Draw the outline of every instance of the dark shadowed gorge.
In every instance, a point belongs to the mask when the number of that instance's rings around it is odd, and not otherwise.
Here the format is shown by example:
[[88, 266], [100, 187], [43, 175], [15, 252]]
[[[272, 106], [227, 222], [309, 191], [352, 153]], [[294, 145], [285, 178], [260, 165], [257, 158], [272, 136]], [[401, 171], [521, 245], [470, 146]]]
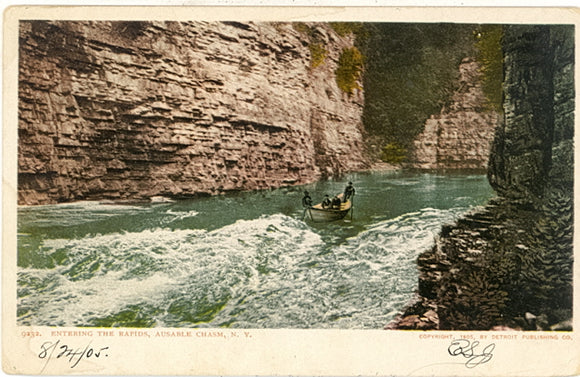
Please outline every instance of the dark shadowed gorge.
[[420, 273], [418, 302], [407, 310], [398, 321], [387, 327], [430, 329], [492, 329], [513, 328], [527, 330], [570, 330], [572, 314], [573, 219], [574, 123], [574, 26], [504, 26], [503, 37], [504, 71], [504, 119], [497, 129], [490, 157], [488, 177], [498, 196], [483, 209], [470, 214], [443, 229], [434, 247], [418, 258]]

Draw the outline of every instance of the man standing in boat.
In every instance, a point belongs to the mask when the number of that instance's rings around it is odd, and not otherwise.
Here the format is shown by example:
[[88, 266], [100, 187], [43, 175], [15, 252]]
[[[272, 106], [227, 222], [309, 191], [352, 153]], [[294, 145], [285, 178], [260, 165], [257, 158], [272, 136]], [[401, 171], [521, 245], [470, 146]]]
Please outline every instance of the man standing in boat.
[[302, 199], [302, 204], [304, 208], [310, 208], [312, 205], [312, 199], [310, 196], [308, 191], [304, 191], [304, 196]]
[[355, 195], [355, 190], [353, 186], [352, 182], [348, 182], [348, 184], [345, 189], [343, 195], [343, 202], [345, 202]]

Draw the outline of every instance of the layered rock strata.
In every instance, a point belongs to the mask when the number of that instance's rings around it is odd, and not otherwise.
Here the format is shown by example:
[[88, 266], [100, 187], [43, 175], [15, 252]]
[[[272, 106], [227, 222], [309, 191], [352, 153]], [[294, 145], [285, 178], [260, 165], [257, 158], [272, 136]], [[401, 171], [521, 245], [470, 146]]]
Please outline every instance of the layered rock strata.
[[480, 329], [571, 330], [572, 306], [573, 227], [574, 113], [574, 30], [572, 26], [515, 25], [504, 28], [504, 120], [497, 128], [490, 159], [489, 180], [499, 196], [485, 207], [464, 217], [455, 224], [444, 227], [433, 249], [421, 254], [418, 260], [420, 273], [418, 300], [387, 328], [426, 329]]
[[[309, 24], [309, 33], [300, 32], [289, 23], [192, 22], [115, 22], [23, 21], [20, 25], [19, 78], [19, 129], [18, 188], [20, 204], [38, 204], [91, 199], [139, 200], [159, 195], [180, 198], [239, 190], [261, 189], [312, 182], [322, 176], [364, 168], [361, 116], [363, 97], [360, 90], [349, 97], [337, 88], [334, 73], [341, 50], [353, 45], [352, 37], [340, 37], [325, 24]], [[310, 39], [313, 34], [325, 47], [325, 62], [311, 69]]]
[[433, 115], [426, 121], [423, 132], [414, 140], [414, 148], [409, 167], [420, 169], [486, 169], [495, 128], [498, 124], [500, 118], [497, 112], [486, 109], [486, 100], [483, 92], [480, 78], [481, 74], [479, 64], [471, 58], [465, 58], [459, 66], [459, 81], [457, 90], [453, 94], [449, 105], [443, 108], [440, 114]]

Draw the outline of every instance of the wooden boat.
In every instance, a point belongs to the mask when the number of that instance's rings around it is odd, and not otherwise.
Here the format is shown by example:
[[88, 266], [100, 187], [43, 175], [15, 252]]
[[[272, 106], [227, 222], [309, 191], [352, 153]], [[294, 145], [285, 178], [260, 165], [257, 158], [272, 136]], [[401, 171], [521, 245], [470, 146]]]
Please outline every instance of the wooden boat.
[[342, 202], [342, 194], [338, 195], [341, 200], [340, 208], [335, 208], [331, 207], [327, 208], [323, 208], [321, 203], [315, 205], [306, 209], [307, 212], [311, 220], [315, 222], [329, 222], [339, 220], [344, 218], [352, 208], [352, 203], [349, 199], [345, 202]]

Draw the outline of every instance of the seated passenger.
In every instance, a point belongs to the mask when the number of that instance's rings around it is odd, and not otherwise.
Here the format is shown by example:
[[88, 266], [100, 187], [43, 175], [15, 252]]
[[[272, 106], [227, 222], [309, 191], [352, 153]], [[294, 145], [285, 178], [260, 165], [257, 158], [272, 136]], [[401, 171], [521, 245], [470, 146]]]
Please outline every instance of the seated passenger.
[[322, 202], [322, 208], [327, 208], [331, 207], [332, 203], [330, 199], [328, 194], [327, 194]]
[[336, 196], [332, 199], [332, 207], [335, 209], [340, 209], [341, 203], [340, 197]]

